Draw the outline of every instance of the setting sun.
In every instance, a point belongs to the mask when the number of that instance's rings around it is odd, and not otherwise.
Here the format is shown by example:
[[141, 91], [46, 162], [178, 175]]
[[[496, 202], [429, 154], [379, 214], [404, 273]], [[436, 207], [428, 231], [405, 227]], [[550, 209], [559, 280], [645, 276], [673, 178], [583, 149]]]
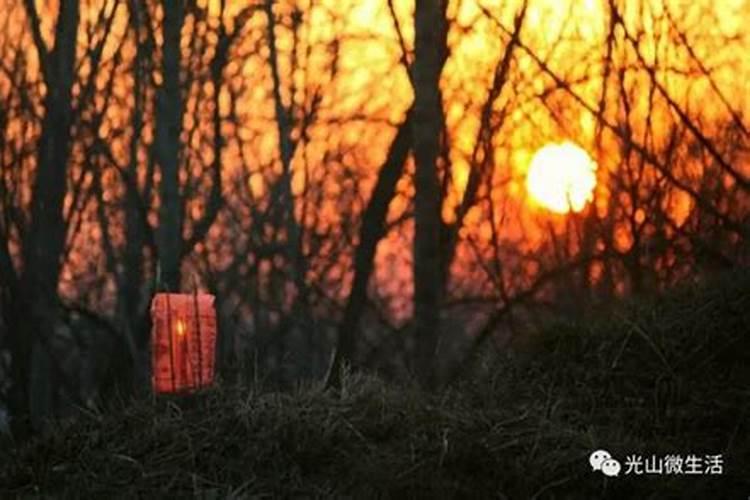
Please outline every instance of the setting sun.
[[537, 151], [531, 161], [526, 180], [527, 190], [534, 200], [548, 210], [558, 213], [577, 212], [583, 209], [587, 202], [591, 201], [596, 183], [596, 164], [590, 157], [586, 151], [572, 143], [567, 142], [559, 144], [548, 144]]

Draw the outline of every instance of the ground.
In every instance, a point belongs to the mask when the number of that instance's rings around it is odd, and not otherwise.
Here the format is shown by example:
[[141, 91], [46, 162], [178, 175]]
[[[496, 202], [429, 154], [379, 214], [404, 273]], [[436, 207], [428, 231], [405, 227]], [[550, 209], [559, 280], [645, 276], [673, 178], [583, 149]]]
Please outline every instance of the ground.
[[[340, 391], [325, 390], [316, 383], [277, 393], [263, 388], [218, 387], [189, 398], [162, 398], [123, 403], [105, 412], [89, 412], [26, 445], [0, 451], [0, 496], [137, 497], [270, 498], [274, 497], [447, 498], [747, 498], [750, 494], [750, 367], [750, 281], [743, 272], [705, 284], [684, 286], [660, 297], [624, 304], [585, 324], [552, 324], [524, 356], [484, 356], [468, 380], [432, 394], [356, 372], [346, 378]], [[720, 455], [721, 469], [704, 464], [701, 473], [626, 474], [626, 462], [641, 459], [692, 456]], [[616, 478], [591, 469], [589, 455], [596, 449], [606, 449], [624, 467]]]

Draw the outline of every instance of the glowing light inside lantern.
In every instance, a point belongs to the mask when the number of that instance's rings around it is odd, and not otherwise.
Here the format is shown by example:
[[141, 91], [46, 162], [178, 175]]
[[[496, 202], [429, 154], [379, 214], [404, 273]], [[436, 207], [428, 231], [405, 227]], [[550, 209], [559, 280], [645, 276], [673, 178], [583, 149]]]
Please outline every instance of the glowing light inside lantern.
[[184, 321], [182, 320], [178, 320], [176, 324], [176, 333], [178, 337], [184, 337], [186, 332], [186, 326]]

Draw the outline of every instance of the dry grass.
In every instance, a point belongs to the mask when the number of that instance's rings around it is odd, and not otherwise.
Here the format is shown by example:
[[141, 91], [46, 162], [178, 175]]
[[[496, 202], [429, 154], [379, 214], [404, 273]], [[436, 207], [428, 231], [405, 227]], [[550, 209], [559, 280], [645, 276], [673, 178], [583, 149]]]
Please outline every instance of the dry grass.
[[[393, 498], [746, 498], [750, 493], [750, 445], [748, 422], [750, 399], [750, 281], [744, 273], [700, 288], [688, 287], [585, 325], [558, 324], [538, 340], [532, 360], [487, 358], [470, 380], [437, 394], [426, 394], [357, 373], [347, 378], [340, 393], [309, 386], [285, 393], [264, 392], [257, 389], [219, 388], [189, 398], [131, 402], [105, 414], [91, 412], [22, 448], [0, 452], [0, 496], [219, 498], [320, 497]], [[624, 476], [610, 479], [591, 471], [586, 458], [593, 449], [603, 447], [622, 460], [627, 454], [723, 454], [726, 467], [722, 476]]]

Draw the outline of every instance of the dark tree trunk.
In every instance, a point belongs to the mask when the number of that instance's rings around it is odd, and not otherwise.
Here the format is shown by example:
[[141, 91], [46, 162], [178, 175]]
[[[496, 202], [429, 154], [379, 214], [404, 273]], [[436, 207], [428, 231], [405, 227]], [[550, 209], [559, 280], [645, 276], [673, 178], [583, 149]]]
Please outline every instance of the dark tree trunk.
[[11, 302], [8, 321], [8, 345], [11, 355], [10, 375], [11, 385], [8, 396], [8, 408], [11, 419], [10, 424], [11, 431], [14, 437], [19, 440], [24, 440], [32, 434], [31, 420], [30, 395], [29, 397], [32, 346], [31, 341], [33, 330], [27, 326], [29, 322], [22, 319], [25, 315], [19, 297], [17, 296]]
[[434, 360], [438, 339], [440, 301], [442, 289], [440, 240], [441, 228], [441, 190], [438, 177], [437, 166], [443, 124], [442, 103], [439, 82], [445, 60], [446, 48], [446, 33], [445, 2], [436, 0], [417, 0], [415, 15], [415, 59], [413, 65], [414, 108], [413, 131], [413, 144], [416, 163], [415, 186], [415, 225], [413, 265], [414, 273], [414, 325], [415, 345], [414, 370], [423, 385], [429, 387], [434, 385]]
[[152, 33], [144, 27], [148, 20], [144, 18], [145, 5], [139, 0], [129, 2], [131, 28], [134, 38], [138, 40], [133, 67], [133, 91], [134, 107], [131, 120], [132, 132], [129, 147], [129, 162], [124, 175], [125, 194], [124, 205], [124, 227], [125, 237], [122, 257], [123, 267], [121, 273], [114, 269], [115, 274], [119, 272], [117, 313], [119, 323], [125, 328], [116, 339], [118, 355], [114, 361], [112, 385], [108, 388], [102, 387], [102, 394], [105, 400], [115, 392], [125, 396], [133, 394], [146, 385], [148, 374], [138, 361], [146, 352], [149, 336], [146, 304], [149, 298], [142, 287], [144, 276], [144, 250], [148, 244], [157, 256], [152, 234], [147, 218], [147, 207], [150, 203], [150, 195], [153, 179], [148, 174], [142, 191], [138, 182], [138, 155], [144, 123], [146, 75], [152, 70], [149, 59], [154, 43]]
[[185, 18], [185, 8], [183, 0], [165, 1], [163, 3], [164, 14], [163, 27], [162, 69], [163, 82], [157, 93], [156, 155], [161, 172], [158, 241], [158, 259], [160, 274], [160, 286], [161, 290], [179, 291], [181, 283], [181, 272], [183, 209], [180, 189], [179, 170], [183, 107], [180, 86], [181, 54], [181, 32]]
[[63, 204], [66, 191], [67, 171], [70, 148], [72, 116], [71, 92], [74, 79], [77, 34], [79, 21], [79, 1], [61, 0], [56, 24], [54, 49], [49, 51], [41, 35], [39, 17], [33, 2], [27, 0], [25, 4], [47, 91], [44, 101], [44, 114], [36, 161], [36, 174], [33, 185], [29, 228], [23, 239], [23, 268], [9, 328], [12, 361], [11, 374], [12, 387], [9, 399], [9, 409], [13, 418], [12, 429], [15, 435], [22, 438], [28, 434], [30, 412], [30, 374], [33, 346], [36, 341], [44, 343], [46, 335], [52, 335], [56, 321], [57, 291], [67, 229], [63, 215]]
[[395, 194], [397, 182], [401, 178], [404, 166], [411, 144], [412, 111], [410, 109], [405, 121], [401, 124], [388, 152], [385, 163], [380, 170], [376, 183], [367, 206], [364, 211], [359, 232], [359, 242], [355, 251], [353, 284], [345, 307], [343, 319], [338, 329], [338, 340], [332, 363], [327, 378], [327, 386], [338, 385], [342, 365], [346, 362], [352, 362], [354, 358], [358, 326], [367, 302], [367, 288], [374, 266], [374, 259], [377, 246], [385, 233], [385, 226], [389, 206]]

